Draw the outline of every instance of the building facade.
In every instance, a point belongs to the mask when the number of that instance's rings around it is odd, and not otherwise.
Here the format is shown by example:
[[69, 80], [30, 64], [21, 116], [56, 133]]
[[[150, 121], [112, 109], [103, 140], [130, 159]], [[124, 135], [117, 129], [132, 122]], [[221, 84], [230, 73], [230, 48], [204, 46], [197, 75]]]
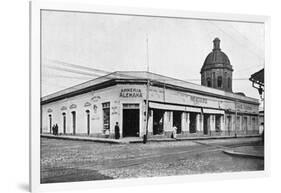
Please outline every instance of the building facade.
[[117, 121], [119, 124], [121, 137], [143, 137], [146, 133], [148, 137], [171, 137], [174, 127], [176, 127], [178, 136], [188, 137], [221, 135], [226, 136], [257, 134], [259, 133], [259, 103], [258, 99], [251, 98], [241, 94], [236, 94], [232, 92], [232, 75], [233, 69], [228, 57], [220, 48], [220, 40], [216, 37], [213, 42], [213, 51], [207, 56], [201, 69], [201, 85], [194, 84], [176, 79], [152, 73], [144, 72], [115, 72], [107, 75], [44, 97], [41, 100], [41, 133], [51, 133], [53, 124], [57, 124], [59, 129], [59, 134], [70, 135], [83, 135], [99, 137], [114, 137], [114, 127]]
[[[59, 130], [59, 134], [72, 135], [81, 135], [99, 137], [105, 137], [108, 132], [110, 137], [114, 137], [114, 127], [117, 121], [120, 127], [120, 133], [121, 137], [143, 137], [144, 134], [148, 133], [148, 137], [171, 137], [173, 126], [177, 126], [177, 132], [179, 137], [183, 136], [185, 137], [222, 135], [229, 136], [239, 135], [258, 134], [259, 130], [258, 123], [258, 108], [259, 104], [258, 100], [228, 92], [191, 83], [147, 72], [115, 72], [107, 76], [101, 77], [56, 93], [46, 96], [41, 99], [41, 133], [51, 133], [51, 128], [54, 124], [58, 124]], [[146, 112], [148, 102], [148, 112]]]

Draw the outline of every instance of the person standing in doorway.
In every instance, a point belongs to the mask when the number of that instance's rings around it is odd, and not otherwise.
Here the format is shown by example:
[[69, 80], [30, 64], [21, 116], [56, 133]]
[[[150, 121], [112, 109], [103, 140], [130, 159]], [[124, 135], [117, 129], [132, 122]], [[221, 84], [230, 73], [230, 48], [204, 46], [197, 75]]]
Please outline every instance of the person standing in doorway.
[[115, 139], [119, 139], [120, 137], [120, 129], [118, 123], [119, 122], [116, 122], [115, 129]]
[[177, 127], [175, 126], [173, 126], [172, 137], [172, 138], [176, 139], [177, 137]]

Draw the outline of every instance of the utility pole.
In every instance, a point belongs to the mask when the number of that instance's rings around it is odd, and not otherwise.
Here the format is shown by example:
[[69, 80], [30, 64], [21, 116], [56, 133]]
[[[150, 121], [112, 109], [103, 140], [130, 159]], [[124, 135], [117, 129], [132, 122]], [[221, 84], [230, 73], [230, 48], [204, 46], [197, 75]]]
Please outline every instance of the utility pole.
[[[147, 81], [146, 96], [146, 131], [144, 136], [143, 137], [143, 143], [145, 144], [147, 142], [148, 132], [148, 126], [149, 112], [148, 114], [149, 108], [149, 90], [150, 82], [149, 77], [147, 77]], [[148, 35], [146, 38], [146, 55], [147, 61], [146, 59], [147, 69], [147, 76], [149, 72], [149, 59], [148, 44]]]
[[235, 137], [237, 137], [237, 98], [235, 101]]

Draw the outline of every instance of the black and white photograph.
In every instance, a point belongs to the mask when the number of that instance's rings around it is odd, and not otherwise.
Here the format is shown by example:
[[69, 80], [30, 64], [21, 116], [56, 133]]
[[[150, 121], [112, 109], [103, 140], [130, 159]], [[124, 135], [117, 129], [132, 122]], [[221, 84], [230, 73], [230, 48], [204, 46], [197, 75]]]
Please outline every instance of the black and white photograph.
[[264, 78], [265, 60], [265, 23], [261, 22], [200, 18], [93, 12], [87, 11], [40, 9], [40, 129], [40, 166], [40, 184], [69, 182], [100, 181], [175, 176], [265, 171], [265, 134], [267, 130], [264, 120], [265, 88]]

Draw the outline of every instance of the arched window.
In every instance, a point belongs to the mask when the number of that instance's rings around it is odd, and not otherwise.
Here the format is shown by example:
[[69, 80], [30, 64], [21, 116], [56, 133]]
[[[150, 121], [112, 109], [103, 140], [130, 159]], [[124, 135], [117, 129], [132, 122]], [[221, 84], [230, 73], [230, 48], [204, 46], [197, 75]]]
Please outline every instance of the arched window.
[[209, 78], [207, 78], [207, 86], [210, 87], [211, 87], [211, 79]]
[[90, 111], [88, 110], [86, 110], [86, 118], [87, 130], [87, 134], [90, 135]]
[[214, 71], [212, 74], [213, 86], [214, 89], [216, 86], [215, 73]]
[[223, 87], [222, 86], [222, 77], [220, 75], [217, 80], [218, 89], [219, 88]]
[[63, 119], [63, 133], [66, 134], [66, 113], [64, 112], [62, 113]]
[[49, 125], [50, 133], [52, 133], [52, 115], [51, 114], [47, 115], [49, 116]]
[[76, 133], [76, 112], [74, 111], [71, 112], [72, 116], [72, 121], [73, 135], [77, 134]]
[[231, 78], [229, 76], [228, 81], [228, 88], [231, 88]]

